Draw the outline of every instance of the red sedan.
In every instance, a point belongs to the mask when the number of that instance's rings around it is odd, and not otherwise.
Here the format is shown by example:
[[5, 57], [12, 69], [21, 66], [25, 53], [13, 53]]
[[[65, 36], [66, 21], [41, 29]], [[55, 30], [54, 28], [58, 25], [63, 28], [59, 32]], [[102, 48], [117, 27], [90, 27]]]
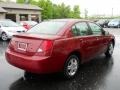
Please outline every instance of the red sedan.
[[9, 63], [28, 72], [37, 73], [47, 73], [62, 72], [63, 74], [66, 78], [71, 78], [75, 76], [78, 70], [80, 64], [90, 61], [90, 60], [99, 55], [104, 53], [107, 57], [111, 57], [114, 47], [115, 43], [115, 39], [113, 35], [105, 31], [99, 26], [95, 23], [88, 21], [73, 19], [58, 19], [56, 20], [46, 21], [41, 23], [37, 25], [32, 28], [25, 34], [14, 35], [6, 51], [6, 58]]

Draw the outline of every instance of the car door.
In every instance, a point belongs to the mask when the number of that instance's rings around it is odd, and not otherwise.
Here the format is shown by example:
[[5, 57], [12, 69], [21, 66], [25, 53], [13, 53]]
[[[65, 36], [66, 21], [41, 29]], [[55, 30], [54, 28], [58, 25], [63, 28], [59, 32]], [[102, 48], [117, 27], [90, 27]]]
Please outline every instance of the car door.
[[88, 23], [90, 27], [92, 32], [92, 36], [96, 39], [94, 42], [94, 51], [95, 55], [94, 53], [95, 56], [102, 54], [105, 50], [104, 42], [105, 44], [104, 40], [103, 29], [101, 27], [94, 23], [90, 22]]
[[95, 38], [91, 36], [91, 33], [88, 26], [86, 22], [80, 22], [75, 24], [77, 31], [78, 29], [79, 36], [78, 37], [79, 41], [80, 51], [82, 54], [82, 58], [83, 62], [86, 62], [92, 58], [93, 58], [94, 54], [94, 49], [93, 51], [94, 45], [94, 43], [96, 39]]

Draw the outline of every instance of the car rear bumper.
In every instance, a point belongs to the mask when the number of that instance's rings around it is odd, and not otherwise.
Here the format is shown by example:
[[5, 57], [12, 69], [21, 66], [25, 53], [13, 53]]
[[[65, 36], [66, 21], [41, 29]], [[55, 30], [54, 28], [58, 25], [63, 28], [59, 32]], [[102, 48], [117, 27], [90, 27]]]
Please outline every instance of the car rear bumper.
[[8, 49], [7, 48], [5, 55], [8, 62], [14, 66], [15, 66], [29, 72], [35, 73], [39, 73], [44, 74], [45, 73], [49, 73], [53, 72], [50, 67], [50, 63], [49, 60], [50, 62], [50, 57], [46, 57], [34, 56], [27, 56], [13, 52]]

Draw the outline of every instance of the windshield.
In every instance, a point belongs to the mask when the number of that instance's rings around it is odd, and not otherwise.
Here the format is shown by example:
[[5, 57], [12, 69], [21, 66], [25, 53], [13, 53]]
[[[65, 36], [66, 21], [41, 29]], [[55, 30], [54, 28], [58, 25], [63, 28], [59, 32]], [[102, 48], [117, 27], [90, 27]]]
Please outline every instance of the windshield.
[[53, 34], [53, 35], [57, 34], [57, 31], [58, 33], [60, 29], [64, 26], [66, 22], [52, 21], [45, 21], [47, 22], [42, 22], [38, 24], [29, 30], [28, 29], [27, 33], [36, 34]]
[[114, 19], [115, 20], [111, 20], [111, 22], [119, 22], [120, 20]]
[[106, 21], [104, 20], [101, 20], [97, 21], [97, 23], [104, 23]]
[[20, 26], [16, 23], [12, 21], [0, 21], [0, 24], [4, 27], [18, 27]]
[[36, 25], [37, 23], [38, 22], [30, 21], [24, 21], [30, 25]]

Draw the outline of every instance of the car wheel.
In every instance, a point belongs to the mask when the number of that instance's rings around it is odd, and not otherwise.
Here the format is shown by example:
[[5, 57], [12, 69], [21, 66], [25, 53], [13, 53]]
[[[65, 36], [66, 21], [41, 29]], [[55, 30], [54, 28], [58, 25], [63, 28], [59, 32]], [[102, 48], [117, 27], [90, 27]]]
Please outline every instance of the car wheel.
[[73, 55], [69, 56], [64, 66], [64, 72], [63, 73], [65, 78], [68, 79], [72, 78], [77, 74], [79, 66], [79, 59], [77, 55]]
[[108, 48], [106, 52], [105, 53], [106, 57], [111, 57], [113, 53], [114, 47], [112, 41], [108, 46]]
[[120, 25], [118, 25], [117, 28], [120, 28]]
[[1, 38], [3, 41], [9, 40], [8, 39], [8, 37], [6, 33], [2, 33]]
[[103, 28], [106, 28], [105, 24], [104, 26], [103, 24]]

